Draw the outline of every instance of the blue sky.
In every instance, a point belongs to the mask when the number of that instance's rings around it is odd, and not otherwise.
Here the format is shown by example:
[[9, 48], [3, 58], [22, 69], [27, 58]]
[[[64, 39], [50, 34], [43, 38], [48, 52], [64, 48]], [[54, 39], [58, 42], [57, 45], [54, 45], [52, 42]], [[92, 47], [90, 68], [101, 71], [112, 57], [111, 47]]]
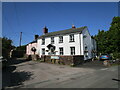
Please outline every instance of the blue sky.
[[112, 21], [112, 19], [114, 16], [118, 16], [118, 3], [116, 2], [73, 2], [30, 2], [6, 2], [2, 3], [2, 31], [2, 36], [5, 36], [13, 40], [13, 44], [18, 47], [19, 43], [20, 32], [23, 32], [22, 37], [22, 45], [28, 44], [30, 42], [34, 40], [34, 36], [35, 34], [42, 35], [43, 33], [43, 27], [46, 25], [48, 28], [49, 32], [51, 32], [68, 29], [71, 28], [72, 24], [73, 24], [77, 27], [87, 26], [91, 35], [94, 35], [98, 33], [98, 29], [107, 31], [109, 28]]

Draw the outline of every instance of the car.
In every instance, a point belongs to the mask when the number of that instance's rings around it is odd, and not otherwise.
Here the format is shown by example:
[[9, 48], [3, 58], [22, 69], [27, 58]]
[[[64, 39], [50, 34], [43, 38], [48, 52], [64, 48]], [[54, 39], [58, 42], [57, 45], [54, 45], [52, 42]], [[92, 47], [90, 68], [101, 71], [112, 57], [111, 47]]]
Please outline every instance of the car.
[[7, 66], [7, 59], [3, 58], [3, 56], [0, 56], [0, 65], [2, 65], [2, 69], [3, 68]]
[[108, 54], [103, 54], [99, 56], [99, 60], [111, 60], [113, 58]]

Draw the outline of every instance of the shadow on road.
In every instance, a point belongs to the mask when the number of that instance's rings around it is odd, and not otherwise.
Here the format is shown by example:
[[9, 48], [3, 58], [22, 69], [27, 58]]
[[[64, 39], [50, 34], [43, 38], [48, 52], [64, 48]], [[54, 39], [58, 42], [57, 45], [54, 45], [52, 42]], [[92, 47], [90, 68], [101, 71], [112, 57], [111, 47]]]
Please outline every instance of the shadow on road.
[[3, 88], [7, 87], [11, 87], [16, 86], [23, 85], [23, 82], [30, 79], [32, 74], [31, 72], [22, 71], [18, 71], [16, 70], [16, 66], [14, 66], [14, 64], [18, 64], [21, 63], [26, 62], [26, 60], [18, 59], [14, 60], [16, 59], [9, 61], [9, 65], [5, 68], [3, 68], [2, 73], [2, 86]]
[[20, 64], [21, 63], [29, 61], [30, 60], [27, 60], [23, 58], [14, 58], [9, 60], [8, 61], [8, 65]]

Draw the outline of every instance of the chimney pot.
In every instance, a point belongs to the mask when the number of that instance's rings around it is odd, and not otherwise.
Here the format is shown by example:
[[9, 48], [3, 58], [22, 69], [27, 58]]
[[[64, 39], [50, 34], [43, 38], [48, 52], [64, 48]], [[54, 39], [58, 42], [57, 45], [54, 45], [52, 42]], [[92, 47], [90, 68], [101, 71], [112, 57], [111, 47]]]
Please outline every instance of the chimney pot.
[[72, 25], [72, 28], [76, 28], [75, 25]]
[[43, 29], [44, 34], [48, 33], [48, 28], [45, 26]]
[[36, 42], [37, 38], [38, 40], [39, 35], [35, 35], [34, 37]]

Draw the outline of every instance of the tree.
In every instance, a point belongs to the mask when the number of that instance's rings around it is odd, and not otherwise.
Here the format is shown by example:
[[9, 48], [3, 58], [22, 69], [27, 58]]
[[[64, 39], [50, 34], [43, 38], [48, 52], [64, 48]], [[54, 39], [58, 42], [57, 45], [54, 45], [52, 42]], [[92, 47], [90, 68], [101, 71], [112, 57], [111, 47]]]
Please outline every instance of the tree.
[[108, 31], [100, 30], [102, 31], [98, 30], [98, 34], [93, 37], [96, 39], [98, 48], [97, 47], [98, 51], [98, 54], [102, 53], [106, 53], [111, 54], [112, 53], [113, 54], [115, 58], [120, 58], [120, 46], [119, 48], [120, 44], [120, 35], [119, 37], [120, 31], [120, 17], [114, 17], [112, 20], [111, 25]]
[[28, 45], [24, 45], [16, 47], [16, 50], [25, 51], [26, 50], [26, 46]]
[[4, 37], [0, 39], [2, 39], [2, 56], [6, 58], [9, 58], [9, 54], [11, 50], [12, 49], [16, 47], [12, 45], [13, 41], [12, 40], [7, 38], [8, 37]]

